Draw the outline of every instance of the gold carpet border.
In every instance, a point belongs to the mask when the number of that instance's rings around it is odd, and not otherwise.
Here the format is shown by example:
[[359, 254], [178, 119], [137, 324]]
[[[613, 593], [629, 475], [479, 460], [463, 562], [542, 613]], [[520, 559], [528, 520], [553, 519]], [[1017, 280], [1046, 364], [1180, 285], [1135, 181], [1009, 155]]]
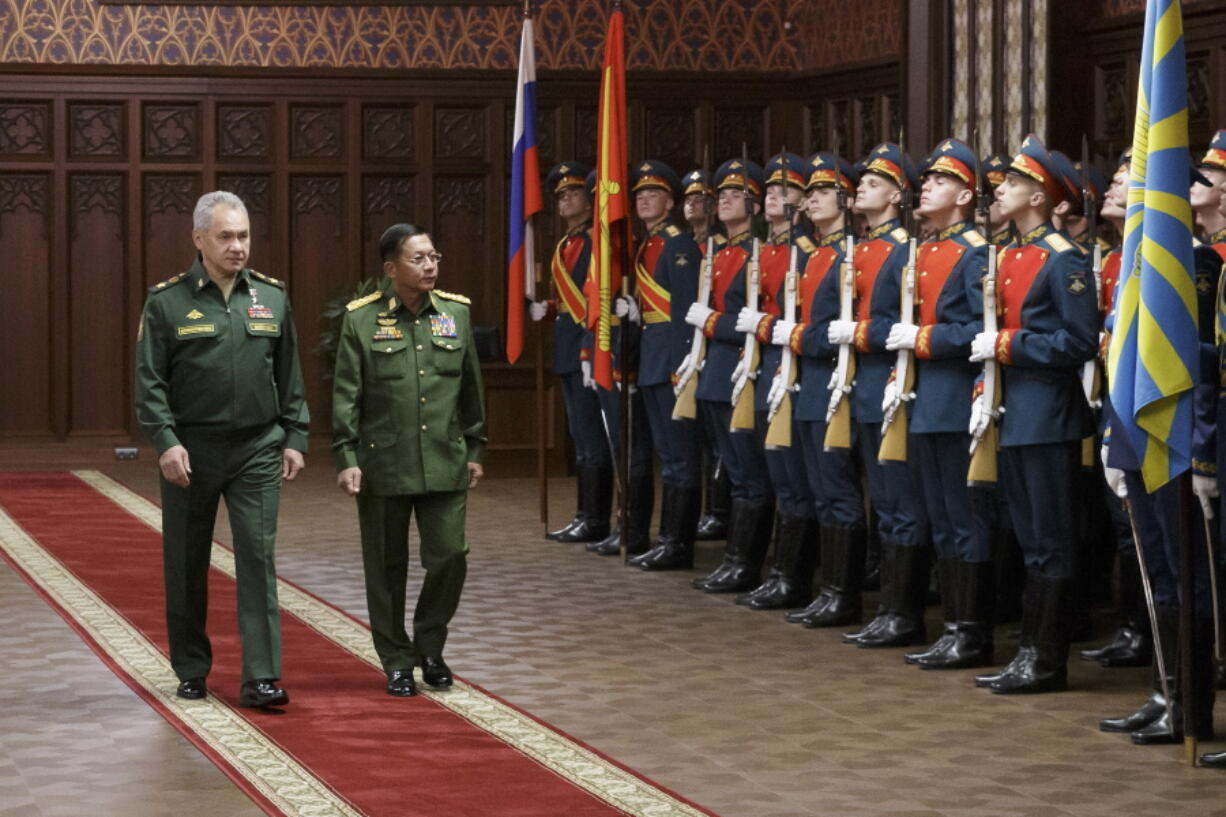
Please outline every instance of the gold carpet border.
[[290, 817], [358, 817], [362, 816], [271, 742], [252, 724], [214, 696], [195, 701], [182, 700], [174, 694], [178, 681], [166, 656], [136, 628], [37, 543], [4, 510], [0, 508], [0, 545], [20, 568], [46, 593], [104, 650], [109, 658], [150, 696], [179, 719], [277, 808]]
[[[423, 694], [481, 729], [488, 732], [588, 793], [635, 817], [702, 817], [705, 813], [682, 802], [507, 705], [458, 680], [450, 690], [441, 693], [422, 689]], [[323, 603], [278, 577], [278, 596], [282, 610], [298, 618], [324, 636], [377, 669], [381, 666], [373, 647], [368, 629], [329, 605]], [[155, 530], [161, 531], [161, 510], [157, 505], [98, 471], [73, 471], [81, 479]], [[217, 544], [212, 551], [212, 567], [234, 577], [233, 553]]]

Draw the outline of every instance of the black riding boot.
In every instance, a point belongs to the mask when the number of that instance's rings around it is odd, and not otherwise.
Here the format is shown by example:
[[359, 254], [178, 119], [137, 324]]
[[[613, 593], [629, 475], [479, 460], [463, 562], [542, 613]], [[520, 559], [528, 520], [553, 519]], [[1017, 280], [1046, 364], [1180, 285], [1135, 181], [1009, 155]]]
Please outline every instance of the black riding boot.
[[904, 546], [891, 544], [889, 549], [893, 551], [890, 581], [882, 589], [885, 612], [880, 616], [883, 620], [880, 626], [871, 632], [867, 630], [854, 642], [861, 648], [903, 647], [923, 643], [926, 639], [924, 614], [929, 582], [929, 552], [926, 546]]
[[734, 523], [730, 529], [726, 553], [731, 556], [731, 565], [727, 571], [706, 583], [702, 589], [708, 593], [736, 593], [751, 589], [759, 583], [763, 564], [770, 544], [774, 511], [774, 502], [756, 503], [738, 499], [734, 501], [732, 517]]
[[1135, 549], [1120, 552], [1119, 571], [1119, 607], [1120, 625], [1110, 642], [1096, 649], [1081, 650], [1080, 657], [1084, 660], [1098, 661], [1102, 666], [1109, 668], [1147, 666], [1153, 659], [1153, 648], [1151, 632], [1146, 613], [1140, 572]]
[[[628, 522], [626, 524], [626, 549], [628, 555], [638, 555], [646, 552], [650, 545], [650, 526], [654, 503], [654, 481], [650, 474], [630, 481], [629, 492]], [[587, 546], [588, 551], [604, 556], [619, 555], [621, 546], [621, 536], [618, 530], [602, 541]]]
[[[993, 692], [999, 694], [1028, 694], [1067, 690], [1067, 663], [1069, 643], [1069, 615], [1073, 580], [1069, 578], [1053, 578], [1031, 570], [1026, 582], [1036, 586], [1035, 597], [1038, 603], [1037, 615], [1024, 615], [1023, 625], [1030, 621], [1035, 628], [1029, 635], [1033, 651], [1031, 660], [1025, 661], [1011, 673], [1005, 673], [990, 685]], [[1027, 639], [1027, 633], [1023, 632], [1023, 639]]]
[[697, 487], [685, 487], [665, 482], [663, 488], [659, 537], [655, 546], [646, 552], [628, 559], [626, 563], [646, 570], [670, 570], [693, 568], [695, 531], [701, 506], [701, 490]]
[[[1172, 706], [1151, 723], [1133, 732], [1131, 736], [1133, 743], [1144, 745], [1180, 743], [1184, 737], [1184, 719], [1182, 685], [1185, 673], [1192, 672], [1193, 695], [1197, 706], [1194, 738], [1201, 741], [1214, 740], [1214, 732], [1212, 714], [1215, 697], [1215, 678], [1213, 670], [1213, 622], [1207, 618], [1196, 621], [1196, 631], [1192, 642], [1193, 668], [1186, 667], [1181, 660], [1183, 653], [1182, 642], [1191, 635], [1181, 629], [1170, 639], [1177, 643], [1171, 691], [1173, 701]], [[1163, 633], [1165, 648], [1166, 634]]]
[[578, 470], [580, 497], [580, 513], [583, 518], [580, 524], [559, 532], [554, 538], [558, 542], [568, 543], [600, 541], [609, 535], [609, 518], [611, 509], [613, 473], [611, 464], [593, 467], [587, 466]]
[[943, 611], [943, 634], [923, 652], [904, 654], [905, 663], [926, 665], [943, 655], [954, 642], [955, 625], [958, 618], [957, 579], [959, 562], [953, 558], [938, 558], [936, 567], [940, 589], [940, 595]]
[[725, 539], [728, 531], [731, 505], [730, 486], [726, 469], [717, 457], [712, 457], [705, 475], [706, 511], [698, 523], [696, 539], [702, 541]]
[[963, 669], [987, 666], [992, 663], [994, 648], [993, 615], [995, 567], [989, 562], [969, 562], [957, 561], [955, 592], [957, 600], [957, 619], [954, 625], [953, 640], [944, 653], [931, 659], [916, 662], [924, 669]]
[[742, 500], [734, 500], [729, 510], [727, 529], [727, 539], [723, 556], [720, 564], [708, 574], [691, 581], [691, 587], [704, 591], [708, 584], [720, 580], [734, 568], [737, 557], [734, 542], [748, 539], [752, 534], [748, 532], [737, 534], [738, 529], [743, 525], [747, 525], [751, 530], [755, 522], [752, 513], [755, 507], [753, 503]]
[[[1152, 663], [1152, 691], [1150, 696], [1138, 710], [1125, 716], [1103, 719], [1098, 726], [1102, 732], [1135, 732], [1149, 726], [1163, 716], [1166, 710], [1166, 699], [1163, 692], [1163, 678], [1155, 652], [1155, 659]], [[1161, 652], [1166, 673], [1166, 688], [1175, 693], [1175, 669], [1179, 628], [1179, 608], [1172, 605], [1155, 605], [1155, 611], [1162, 648]]]
[[818, 598], [804, 610], [788, 615], [788, 620], [813, 628], [844, 626], [859, 622], [862, 614], [862, 587], [866, 530], [860, 527], [822, 526], [820, 533], [821, 571], [822, 582]]
[[[1034, 662], [1034, 634], [1037, 630], [1037, 622], [1039, 611], [1038, 586], [1031, 581], [1024, 584], [1021, 605], [1021, 631], [1018, 651], [1014, 657], [1007, 665], [997, 672], [977, 675], [974, 680], [976, 687], [989, 688], [994, 683], [1009, 675], [1014, 674], [1020, 667]], [[999, 578], [999, 569], [996, 570], [994, 580]]]
[[779, 577], [772, 590], [755, 596], [749, 602], [750, 609], [765, 610], [804, 607], [812, 598], [813, 574], [817, 565], [819, 549], [818, 527], [814, 518], [782, 516], [782, 528], [776, 541], [775, 570]]

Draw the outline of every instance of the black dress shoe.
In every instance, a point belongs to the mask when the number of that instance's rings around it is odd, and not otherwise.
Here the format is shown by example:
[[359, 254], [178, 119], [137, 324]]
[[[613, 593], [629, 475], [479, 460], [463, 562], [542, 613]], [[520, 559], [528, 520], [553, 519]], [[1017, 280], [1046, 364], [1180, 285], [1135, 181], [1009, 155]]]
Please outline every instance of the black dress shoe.
[[1169, 709], [1164, 709], [1160, 716], [1149, 724], [1131, 733], [1131, 741], [1138, 745], [1167, 745], [1181, 743], [1183, 739], [1183, 722], [1184, 718], [1182, 708], [1176, 700]]
[[388, 673], [388, 680], [386, 690], [389, 695], [400, 697], [409, 697], [417, 695], [417, 689], [413, 678], [412, 669], [396, 669]]
[[1220, 752], [1216, 753], [1209, 753], [1203, 754], [1200, 758], [1200, 765], [1210, 768], [1217, 768], [1219, 769], [1226, 768], [1226, 752]]
[[251, 679], [242, 683], [239, 702], [241, 707], [252, 708], [260, 708], [286, 705], [289, 701], [289, 696], [284, 690], [276, 687], [272, 679]]
[[830, 604], [831, 598], [827, 590], [823, 589], [819, 592], [817, 597], [802, 609], [786, 613], [784, 617], [787, 622], [794, 623], [804, 624], [819, 614]]
[[1148, 726], [1165, 714], [1166, 709], [1165, 700], [1161, 692], [1155, 691], [1145, 703], [1136, 711], [1128, 715], [1116, 718], [1107, 718], [1100, 721], [1099, 727], [1101, 731], [1114, 733], [1133, 732]]
[[450, 688], [453, 683], [452, 673], [441, 657], [426, 657], [422, 659], [423, 681], [431, 687], [442, 689]]
[[176, 695], [181, 698], [190, 700], [203, 699], [207, 694], [206, 682], [204, 678], [193, 678], [181, 681], [176, 690]]

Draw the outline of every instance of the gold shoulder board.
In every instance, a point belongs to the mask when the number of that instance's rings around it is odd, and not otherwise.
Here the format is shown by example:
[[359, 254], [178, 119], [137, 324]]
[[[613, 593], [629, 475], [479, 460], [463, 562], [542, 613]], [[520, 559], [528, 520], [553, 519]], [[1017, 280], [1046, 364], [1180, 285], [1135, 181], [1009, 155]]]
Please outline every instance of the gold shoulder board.
[[1058, 233], [1051, 233], [1046, 238], [1046, 243], [1056, 252], [1061, 253], [1069, 251], [1073, 249], [1073, 245], [1068, 240]]
[[681, 234], [680, 228], [675, 225], [668, 225], [665, 229], [666, 235], [670, 237], [675, 237]]
[[264, 282], [281, 288], [285, 288], [285, 283], [277, 279], [254, 270], [250, 270], [251, 275]]
[[157, 284], [150, 288], [150, 292], [160, 292], [178, 283], [186, 278], [188, 274], [187, 272], [183, 272]]
[[812, 253], [817, 249], [809, 238], [805, 236], [800, 236], [796, 242], [798, 247], [803, 251], [807, 253]]
[[438, 296], [445, 299], [465, 304], [470, 304], [471, 302], [469, 298], [460, 294], [451, 293], [439, 290], [434, 290], [434, 293]]
[[721, 247], [727, 243], [727, 237], [722, 234], [716, 234], [714, 237], [714, 242], [716, 245]]
[[962, 234], [968, 244], [972, 247], [977, 247], [985, 245], [987, 243], [985, 238], [975, 229], [969, 229]]
[[373, 302], [380, 300], [383, 293], [377, 290], [365, 296], [351, 301], [346, 306], [347, 311], [352, 311]]
[[902, 227], [898, 227], [891, 232], [891, 236], [900, 243], [904, 243], [908, 241], [910, 237], [908, 232]]

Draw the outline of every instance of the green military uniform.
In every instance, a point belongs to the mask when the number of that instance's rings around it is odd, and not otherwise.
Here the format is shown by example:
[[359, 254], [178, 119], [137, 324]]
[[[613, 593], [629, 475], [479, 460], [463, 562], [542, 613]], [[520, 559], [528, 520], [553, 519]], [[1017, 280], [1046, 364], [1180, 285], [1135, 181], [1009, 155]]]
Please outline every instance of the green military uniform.
[[221, 290], [211, 281], [198, 256], [190, 270], [152, 287], [141, 319], [136, 358], [136, 404], [138, 420], [160, 454], [179, 444], [187, 449], [191, 470], [189, 487], [183, 488], [162, 479], [164, 566], [171, 665], [181, 680], [206, 677], [211, 666], [211, 648], [205, 629], [208, 566], [218, 501], [224, 495], [231, 521], [237, 574], [238, 613], [242, 650], [242, 680], [279, 679], [281, 642], [274, 555], [283, 448], [307, 451], [308, 414], [289, 299], [281, 282], [247, 268], [238, 272], [228, 303]]
[[[466, 298], [435, 291], [417, 315], [400, 302], [389, 283], [383, 290], [349, 304], [338, 345], [333, 395], [333, 448], [338, 471], [357, 466], [363, 471], [358, 503], [368, 606], [375, 646], [386, 671], [412, 669], [418, 657], [441, 657], [449, 622], [458, 604], [466, 572], [465, 520], [469, 462], [481, 463], [485, 444], [483, 387]], [[405, 631], [408, 524], [416, 511], [422, 563], [426, 573], [414, 616], [412, 641]]]

